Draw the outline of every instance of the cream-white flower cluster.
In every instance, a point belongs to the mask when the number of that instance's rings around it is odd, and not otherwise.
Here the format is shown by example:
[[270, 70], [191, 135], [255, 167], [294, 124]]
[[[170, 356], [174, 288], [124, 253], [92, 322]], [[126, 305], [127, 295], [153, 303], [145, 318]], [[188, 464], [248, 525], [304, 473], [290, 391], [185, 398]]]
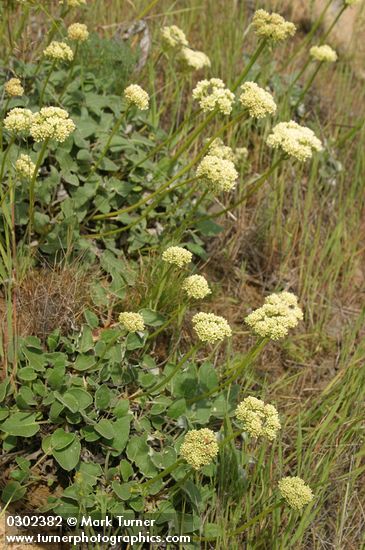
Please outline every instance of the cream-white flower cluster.
[[170, 25], [172, 26], [167, 26], [163, 27], [161, 31], [162, 43], [166, 48], [171, 49], [178, 49], [184, 46], [188, 46], [189, 44], [185, 34], [179, 27], [175, 25]]
[[86, 41], [89, 37], [89, 34], [88, 29], [86, 25], [81, 23], [72, 23], [68, 28], [68, 38], [77, 42], [82, 42]]
[[296, 31], [296, 28], [294, 24], [285, 20], [282, 16], [276, 13], [270, 13], [262, 9], [260, 9], [255, 12], [252, 22], [253, 27], [257, 36], [272, 41], [273, 43], [282, 41], [294, 35]]
[[336, 62], [337, 60], [337, 54], [335, 50], [333, 49], [328, 45], [321, 45], [317, 46], [314, 46], [310, 48], [310, 56], [314, 59], [321, 62]]
[[297, 477], [292, 477], [288, 476], [281, 479], [278, 484], [279, 490], [282, 496], [291, 508], [296, 510], [301, 511], [303, 507], [312, 501], [314, 497], [313, 493], [311, 489], [301, 478]]
[[204, 112], [214, 111], [216, 109], [223, 114], [228, 115], [231, 113], [233, 104], [235, 97], [233, 93], [227, 88], [222, 80], [218, 78], [211, 78], [213, 79], [199, 81], [194, 89], [192, 93], [194, 99], [198, 101], [201, 108]]
[[296, 327], [299, 321], [303, 319], [303, 313], [298, 304], [297, 297], [291, 292], [283, 292], [269, 295], [265, 300], [263, 306], [255, 310], [245, 318], [245, 322], [253, 329], [255, 333], [262, 337], [266, 337], [274, 340], [278, 340], [284, 337], [288, 334], [289, 329]]
[[241, 422], [245, 431], [251, 436], [255, 438], [263, 437], [268, 439], [269, 441], [273, 441], [276, 437], [281, 425], [278, 413], [275, 407], [269, 404], [265, 404], [263, 401], [252, 396], [249, 396], [242, 401], [237, 407], [235, 414], [237, 419]]
[[42, 142], [49, 139], [53, 139], [58, 142], [64, 142], [75, 129], [76, 128], [74, 122], [69, 118], [69, 114], [64, 109], [57, 107], [45, 107], [33, 115], [30, 130], [30, 134], [36, 142]]
[[184, 248], [179, 246], [170, 246], [163, 252], [162, 257], [163, 261], [172, 265], [176, 265], [177, 267], [181, 268], [190, 263], [192, 259], [192, 253]]
[[21, 86], [21, 81], [17, 78], [11, 78], [5, 83], [4, 88], [7, 95], [11, 97], [22, 96], [24, 93], [24, 89], [22, 85]]
[[74, 56], [72, 49], [64, 42], [52, 41], [45, 49], [43, 52], [44, 57], [57, 61], [72, 61]]
[[231, 337], [232, 331], [227, 321], [224, 317], [209, 313], [199, 312], [193, 316], [192, 321], [194, 330], [200, 341], [214, 344], [215, 343], [223, 340], [227, 337]]
[[288, 122], [282, 122], [276, 125], [267, 139], [267, 144], [273, 148], [280, 148], [287, 154], [294, 157], [301, 162], [311, 158], [314, 151], [320, 152], [323, 148], [320, 140], [315, 135], [311, 129], [300, 125], [294, 121], [290, 121]]
[[145, 325], [143, 317], [141, 314], [133, 312], [121, 312], [118, 318], [123, 327], [129, 332], [143, 332], [145, 329]]
[[256, 118], [262, 118], [268, 115], [273, 115], [276, 111], [277, 107], [272, 95], [254, 82], [246, 82], [241, 87], [242, 92], [239, 98], [239, 100], [244, 107], [248, 109], [250, 116]]
[[226, 191], [230, 191], [235, 187], [238, 177], [238, 173], [232, 161], [212, 154], [208, 154], [202, 159], [197, 168], [196, 173], [197, 177], [202, 178], [208, 187], [210, 191], [216, 194]]
[[231, 147], [225, 145], [221, 138], [215, 138], [210, 145], [208, 151], [208, 155], [216, 156], [216, 157], [234, 162], [235, 158], [235, 153]]
[[203, 52], [194, 50], [188, 47], [184, 46], [181, 50], [177, 56], [178, 60], [185, 69], [190, 70], [200, 70], [206, 67], [210, 67], [211, 63], [209, 57]]
[[33, 176], [36, 168], [36, 166], [32, 161], [29, 155], [25, 154], [21, 154], [17, 160], [15, 164], [15, 168], [18, 175], [23, 178], [26, 179], [30, 180]]
[[4, 128], [10, 132], [17, 134], [24, 134], [29, 132], [33, 119], [33, 114], [31, 110], [24, 108], [16, 107], [9, 111], [3, 122]]
[[171, 50], [174, 55], [183, 68], [187, 70], [200, 70], [211, 65], [209, 57], [203, 52], [191, 48], [184, 32], [180, 28], [175, 25], [163, 27], [161, 31], [162, 43], [165, 49]]
[[147, 110], [149, 106], [149, 94], [140, 86], [136, 84], [130, 84], [124, 91], [124, 95], [126, 100], [129, 105], [134, 105], [141, 110]]
[[192, 275], [188, 277], [183, 281], [182, 288], [185, 291], [189, 298], [200, 299], [204, 298], [211, 293], [207, 280], [203, 276], [195, 274], [197, 275]]
[[207, 428], [203, 428], [199, 430], [191, 430], [185, 435], [184, 440], [180, 448], [180, 454], [186, 461], [189, 464], [196, 470], [198, 470], [202, 467], [211, 463], [213, 459], [217, 456], [219, 449], [215, 433], [211, 430]]
[[75, 129], [75, 124], [69, 117], [68, 113], [64, 109], [57, 107], [44, 107], [38, 112], [34, 113], [28, 109], [22, 108], [15, 108], [9, 111], [4, 120], [4, 128], [10, 132], [21, 135], [30, 134], [36, 142], [41, 142], [49, 139], [53, 139], [59, 142], [64, 142]]

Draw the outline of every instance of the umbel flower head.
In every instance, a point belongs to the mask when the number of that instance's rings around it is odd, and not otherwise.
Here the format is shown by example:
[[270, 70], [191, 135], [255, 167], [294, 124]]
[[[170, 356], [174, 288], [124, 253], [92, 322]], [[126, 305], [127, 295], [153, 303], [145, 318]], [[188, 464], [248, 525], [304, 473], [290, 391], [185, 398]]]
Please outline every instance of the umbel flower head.
[[42, 142], [48, 139], [53, 139], [58, 142], [64, 142], [75, 129], [75, 123], [69, 118], [69, 114], [63, 109], [56, 107], [45, 107], [33, 115], [32, 123], [30, 129], [30, 134], [36, 142]]
[[219, 449], [215, 434], [213, 431], [207, 428], [203, 428], [199, 430], [192, 430], [187, 433], [180, 448], [180, 454], [186, 461], [189, 464], [196, 470], [198, 470], [202, 467], [211, 463], [218, 453]]
[[4, 88], [7, 95], [11, 97], [22, 96], [24, 93], [24, 89], [22, 85], [21, 86], [21, 81], [17, 78], [11, 78], [5, 83]]
[[186, 37], [184, 32], [176, 25], [166, 26], [162, 28], [161, 32], [162, 42], [165, 47], [171, 49], [178, 49], [184, 46], [188, 46], [188, 41]]
[[119, 321], [127, 331], [132, 332], [143, 332], [145, 329], [145, 325], [144, 320], [141, 314], [133, 312], [122, 312], [119, 316]]
[[275, 439], [278, 431], [281, 427], [278, 413], [275, 407], [269, 404], [265, 404], [263, 401], [252, 396], [249, 396], [242, 401], [237, 407], [235, 414], [237, 419], [242, 422], [244, 430], [251, 436], [255, 438], [264, 437], [271, 441]]
[[51, 59], [58, 61], [72, 61], [74, 56], [72, 49], [64, 42], [52, 41], [43, 52], [43, 54], [46, 58]]
[[15, 164], [15, 167], [17, 174], [21, 177], [25, 179], [29, 179], [30, 180], [33, 176], [36, 166], [32, 161], [29, 155], [25, 154], [21, 154], [17, 160]]
[[178, 54], [177, 58], [179, 62], [180, 62], [184, 69], [189, 70], [200, 70], [206, 67], [210, 67], [211, 63], [209, 57], [203, 52], [194, 50], [184, 45]]
[[68, 38], [75, 41], [79, 42], [83, 42], [87, 40], [89, 36], [89, 33], [86, 25], [85, 24], [77, 23], [72, 23], [68, 28]]
[[276, 125], [267, 139], [267, 144], [274, 149], [280, 148], [287, 154], [302, 162], [311, 158], [314, 151], [320, 152], [323, 148], [321, 142], [310, 128], [302, 126], [294, 121], [282, 122]]
[[134, 84], [130, 84], [124, 91], [124, 95], [126, 99], [128, 104], [134, 105], [141, 110], [147, 110], [149, 106], [149, 95], [141, 86]]
[[21, 134], [28, 133], [30, 129], [33, 120], [34, 114], [29, 109], [21, 108], [16, 108], [11, 109], [4, 120], [4, 126], [7, 131], [17, 134]]
[[238, 176], [238, 173], [235, 168], [234, 163], [230, 160], [223, 159], [217, 156], [208, 153], [199, 164], [196, 171], [197, 177], [202, 178], [212, 192], [216, 194], [225, 191], [230, 191], [235, 187]]
[[337, 60], [337, 54], [335, 50], [333, 49], [328, 45], [322, 45], [318, 46], [314, 46], [310, 48], [310, 56], [314, 59], [321, 62], [336, 62]]
[[298, 306], [297, 297], [293, 294], [289, 292], [280, 292], [282, 293], [268, 295], [265, 300], [263, 306], [255, 310], [245, 318], [245, 322], [253, 329], [255, 333], [262, 337], [267, 337], [273, 340], [278, 340], [286, 336], [290, 328], [296, 327], [299, 321], [303, 319], [303, 315], [302, 311]]
[[194, 89], [192, 93], [194, 99], [198, 101], [201, 108], [205, 113], [216, 109], [226, 115], [231, 113], [235, 95], [227, 88], [222, 80], [218, 78], [211, 78], [213, 79], [199, 81]]
[[199, 312], [192, 317], [193, 328], [200, 341], [214, 344], [215, 342], [224, 340], [224, 338], [232, 336], [232, 331], [226, 319], [211, 313]]
[[219, 138], [215, 138], [209, 147], [208, 151], [208, 155], [216, 156], [216, 157], [233, 162], [235, 158], [235, 154], [231, 147], [224, 145], [223, 141]]
[[292, 477], [288, 476], [281, 479], [278, 484], [279, 490], [282, 496], [286, 501], [290, 507], [299, 511], [310, 502], [315, 498], [311, 489], [301, 478], [297, 477]]
[[254, 82], [246, 82], [241, 87], [242, 92], [239, 98], [242, 105], [247, 108], [251, 117], [261, 118], [275, 113], [277, 108], [276, 104], [271, 94], [259, 86]]
[[193, 256], [191, 252], [179, 246], [170, 246], [163, 252], [162, 256], [162, 260], [170, 264], [175, 265], [181, 268], [191, 262]]
[[276, 13], [268, 13], [266, 10], [260, 9], [255, 12], [252, 23], [254, 29], [257, 36], [267, 39], [275, 43], [282, 41], [294, 35], [296, 31], [296, 27], [293, 23], [286, 21], [283, 17]]
[[188, 277], [183, 281], [182, 288], [185, 291], [189, 298], [200, 299], [204, 298], [211, 293], [207, 280], [202, 276], [197, 274]]

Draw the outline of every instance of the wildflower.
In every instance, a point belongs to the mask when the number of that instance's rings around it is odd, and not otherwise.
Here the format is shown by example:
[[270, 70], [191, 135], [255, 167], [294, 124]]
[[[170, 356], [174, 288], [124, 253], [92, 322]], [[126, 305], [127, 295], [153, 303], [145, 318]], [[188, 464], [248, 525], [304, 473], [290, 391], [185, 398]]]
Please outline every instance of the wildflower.
[[285, 20], [283, 17], [276, 13], [268, 13], [266, 10], [260, 9], [255, 12], [252, 22], [252, 24], [257, 35], [262, 38], [267, 39], [275, 43], [282, 41], [295, 34], [296, 28], [294, 24]]
[[337, 52], [328, 45], [321, 45], [319, 46], [314, 46], [310, 48], [310, 54], [312, 58], [318, 61], [323, 62], [335, 62], [337, 59]]
[[267, 144], [273, 148], [281, 148], [284, 152], [300, 161], [304, 161], [312, 157], [313, 151], [322, 151], [322, 146], [321, 141], [317, 138], [312, 130], [306, 127], [300, 125], [294, 121], [282, 122], [276, 125], [267, 139]]
[[212, 111], [216, 109], [222, 113], [227, 115], [231, 113], [235, 95], [227, 88], [222, 80], [218, 78], [211, 78], [213, 79], [199, 81], [194, 89], [192, 94], [194, 99], [198, 100], [200, 106], [203, 111], [206, 112]]
[[288, 476], [281, 479], [278, 484], [279, 490], [282, 496], [286, 501], [290, 507], [300, 511], [303, 507], [313, 500], [314, 496], [311, 489], [301, 478], [297, 477], [292, 477]]
[[208, 155], [216, 156], [216, 157], [233, 162], [235, 158], [235, 155], [233, 151], [230, 146], [225, 146], [223, 142], [220, 138], [215, 138], [217, 139], [214, 139], [209, 147], [208, 151]]
[[185, 46], [181, 50], [177, 56], [183, 67], [189, 70], [200, 70], [206, 67], [210, 67], [211, 63], [209, 57], [203, 52], [194, 50]]
[[277, 108], [276, 104], [271, 94], [259, 86], [254, 82], [246, 82], [241, 87], [242, 93], [239, 98], [242, 105], [248, 109], [250, 116], [257, 118], [262, 118], [267, 115], [274, 114]]
[[21, 108], [13, 108], [9, 112], [4, 120], [4, 125], [5, 129], [11, 132], [16, 134], [28, 132], [32, 123], [34, 115], [29, 109]]
[[141, 314], [133, 312], [121, 312], [118, 319], [127, 331], [132, 332], [144, 332], [145, 328], [144, 320]]
[[263, 306], [255, 310], [245, 318], [245, 322], [261, 337], [266, 337], [277, 340], [286, 336], [290, 328], [294, 328], [303, 317], [302, 310], [299, 308], [296, 296], [288, 292], [283, 292], [276, 294], [272, 294], [265, 299]]
[[69, 117], [68, 113], [63, 109], [56, 107], [44, 107], [37, 113], [33, 117], [30, 129], [30, 133], [36, 142], [41, 142], [49, 139], [53, 139], [59, 142], [64, 142], [75, 129], [75, 124]]
[[185, 436], [184, 440], [180, 448], [180, 454], [186, 461], [189, 464], [196, 470], [200, 469], [203, 466], [210, 464], [215, 457], [217, 456], [219, 449], [215, 434], [213, 431], [207, 428], [201, 428], [203, 429], [189, 431]]
[[185, 34], [176, 24], [171, 26], [166, 26], [162, 28], [161, 32], [163, 45], [168, 48], [174, 49], [179, 48], [183, 46], [188, 46], [188, 42], [186, 38]]
[[17, 160], [15, 164], [16, 171], [18, 175], [26, 179], [30, 179], [33, 177], [36, 167], [36, 166], [32, 161], [29, 155], [23, 154], [21, 154], [19, 158]]
[[238, 173], [235, 168], [234, 163], [230, 160], [223, 159], [215, 155], [207, 154], [199, 164], [196, 171], [197, 177], [203, 178], [213, 193], [217, 193], [231, 190], [235, 187], [238, 176]]
[[52, 41], [43, 52], [43, 55], [48, 58], [59, 61], [73, 61], [73, 52], [71, 48], [67, 44], [63, 42]]
[[175, 265], [181, 268], [185, 265], [191, 262], [192, 258], [192, 253], [182, 247], [178, 246], [171, 246], [164, 251], [162, 255], [162, 259], [166, 262], [170, 264]]
[[130, 104], [136, 105], [140, 110], [147, 110], [149, 106], [149, 96], [147, 92], [137, 84], [130, 85], [124, 90], [124, 94], [127, 101]]
[[225, 318], [209, 313], [200, 312], [194, 315], [192, 319], [193, 327], [200, 341], [205, 342], [213, 343], [224, 340], [225, 337], [230, 337], [232, 334], [231, 328]]
[[5, 83], [4, 88], [7, 95], [12, 97], [21, 96], [24, 94], [24, 89], [21, 84], [21, 81], [17, 78], [11, 78]]
[[207, 280], [203, 276], [197, 275], [193, 275], [186, 278], [182, 284], [182, 288], [190, 298], [200, 299], [204, 298], [211, 293]]
[[238, 405], [235, 413], [238, 420], [242, 422], [245, 431], [253, 437], [257, 438], [261, 436], [266, 437], [269, 441], [273, 441], [276, 437], [278, 431], [281, 427], [278, 412], [274, 406], [264, 403], [263, 401], [252, 396], [246, 398]]
[[89, 33], [86, 25], [85, 24], [77, 23], [73, 23], [75, 24], [71, 24], [68, 28], [68, 37], [70, 40], [74, 40], [78, 42], [83, 42], [87, 40], [89, 36]]

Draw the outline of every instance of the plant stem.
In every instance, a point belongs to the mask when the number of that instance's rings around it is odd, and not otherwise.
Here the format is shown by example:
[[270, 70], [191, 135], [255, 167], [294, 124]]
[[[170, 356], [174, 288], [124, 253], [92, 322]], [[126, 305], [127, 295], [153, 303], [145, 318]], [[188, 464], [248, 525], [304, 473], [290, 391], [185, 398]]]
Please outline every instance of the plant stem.
[[61, 102], [67, 90], [68, 86], [72, 80], [72, 78], [75, 66], [75, 63], [79, 47], [79, 42], [77, 42], [76, 45], [75, 49], [74, 56], [70, 65], [68, 75], [65, 84], [61, 93], [59, 96], [58, 101]]
[[320, 61], [308, 81], [300, 95], [295, 105], [294, 106], [294, 110], [296, 110], [298, 106], [306, 95], [319, 71], [323, 64], [323, 61]]
[[267, 42], [265, 38], [259, 44], [253, 55], [251, 57], [249, 62], [246, 66], [241, 74], [234, 84], [232, 88], [232, 90], [234, 93], [237, 89], [242, 83], [257, 60], [258, 58], [261, 54], [265, 47]]
[[197, 344], [191, 348], [182, 358], [175, 367], [170, 373], [170, 374], [163, 378], [163, 380], [153, 386], [146, 391], [139, 390], [129, 397], [130, 399], [143, 396], [148, 395], [153, 392], [155, 392], [168, 383], [188, 360], [191, 357], [196, 353], [200, 346], [201, 345]]
[[46, 88], [50, 79], [52, 73], [54, 69], [56, 64], [56, 60], [53, 60], [50, 69], [46, 78], [42, 89], [40, 94], [39, 103], [39, 107], [41, 108], [43, 104], [43, 100]]
[[31, 239], [33, 224], [34, 226], [34, 204], [35, 200], [34, 191], [36, 179], [48, 145], [49, 139], [46, 139], [43, 144], [37, 159], [35, 168], [30, 182], [29, 189], [29, 223], [28, 227], [29, 235], [29, 239]]

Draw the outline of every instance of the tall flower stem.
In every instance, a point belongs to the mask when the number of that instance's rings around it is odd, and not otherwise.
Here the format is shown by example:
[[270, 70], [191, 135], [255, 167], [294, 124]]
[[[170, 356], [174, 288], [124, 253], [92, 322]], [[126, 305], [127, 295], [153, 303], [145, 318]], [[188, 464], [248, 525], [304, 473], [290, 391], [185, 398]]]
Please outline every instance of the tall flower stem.
[[215, 387], [210, 390], [192, 398], [186, 401], [189, 405], [207, 398], [224, 389], [233, 383], [237, 379], [241, 376], [242, 372], [254, 362], [268, 342], [268, 338], [260, 338], [249, 352], [243, 359], [240, 365], [234, 367], [226, 372], [229, 376], [222, 382]]
[[79, 47], [79, 43], [77, 42], [75, 47], [74, 56], [70, 65], [67, 77], [61, 93], [59, 96], [58, 101], [61, 102], [67, 90], [68, 86], [72, 80], [73, 75], [75, 67], [75, 63], [78, 52]]
[[260, 189], [260, 188], [281, 163], [284, 160], [285, 156], [280, 156], [274, 164], [263, 174], [257, 178], [248, 183], [248, 189], [246, 193], [239, 200], [225, 208], [208, 216], [205, 216], [199, 220], [203, 221], [219, 217], [224, 214], [234, 209], [240, 205]]
[[264, 38], [259, 44], [257, 48], [251, 57], [247, 65], [245, 66], [243, 71], [232, 87], [232, 91], [235, 92], [242, 83], [257, 60], [261, 54], [265, 47], [267, 42]]
[[30, 182], [29, 189], [29, 226], [28, 224], [29, 239], [31, 239], [32, 231], [34, 223], [34, 210], [35, 196], [34, 192], [36, 179], [41, 165], [48, 146], [49, 139], [46, 139], [43, 143], [39, 154], [37, 159], [35, 168]]
[[15, 138], [13, 135], [7, 146], [3, 154], [0, 171], [0, 184], [2, 184], [5, 171], [5, 166], [7, 158], [7, 157], [12, 146], [14, 144]]
[[178, 372], [181, 368], [196, 352], [199, 348], [201, 344], [197, 344], [191, 348], [182, 358], [177, 364], [173, 370], [158, 383], [153, 386], [146, 391], [139, 390], [130, 396], [129, 397], [130, 400], [139, 397], [145, 396], [155, 392], [167, 384]]
[[323, 60], [319, 62], [306, 84], [297, 101], [294, 106], [294, 110], [295, 110], [304, 98], [312, 85], [317, 75], [323, 64]]
[[302, 50], [309, 43], [316, 32], [323, 22], [326, 13], [330, 7], [334, 0], [328, 0], [324, 8], [307, 35], [300, 43], [298, 47], [294, 51], [290, 57], [284, 61], [283, 66], [280, 68], [288, 67], [291, 63], [297, 56]]
[[53, 60], [50, 69], [46, 78], [40, 94], [39, 103], [39, 107], [41, 108], [43, 104], [43, 100], [46, 89], [50, 79], [52, 73], [56, 65], [56, 60]]
[[[141, 206], [170, 187], [172, 183], [173, 183], [191, 169], [202, 157], [209, 148], [213, 141], [226, 130], [241, 119], [245, 115], [245, 111], [242, 111], [239, 115], [221, 127], [195, 157], [192, 161], [179, 172], [147, 197], [127, 207], [125, 207], [116, 211], [103, 214], [95, 215], [88, 219], [97, 220], [102, 220], [116, 217], [122, 214], [130, 212]], [[175, 187], [171, 187], [166, 193], [170, 192]], [[194, 181], [190, 179], [189, 181]]]

